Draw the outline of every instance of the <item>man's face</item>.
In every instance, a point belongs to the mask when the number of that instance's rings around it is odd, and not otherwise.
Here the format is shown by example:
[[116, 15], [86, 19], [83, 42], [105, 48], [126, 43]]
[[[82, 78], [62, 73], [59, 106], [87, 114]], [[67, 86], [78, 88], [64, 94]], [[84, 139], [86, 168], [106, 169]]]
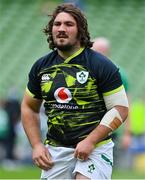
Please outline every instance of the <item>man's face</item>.
[[77, 40], [78, 30], [76, 20], [75, 21], [74, 17], [67, 13], [63, 12], [60, 12], [56, 17], [53, 24], [52, 30], [53, 40], [55, 45], [57, 49], [64, 51], [73, 49], [74, 46], [76, 46], [80, 45], [80, 43], [78, 39]]

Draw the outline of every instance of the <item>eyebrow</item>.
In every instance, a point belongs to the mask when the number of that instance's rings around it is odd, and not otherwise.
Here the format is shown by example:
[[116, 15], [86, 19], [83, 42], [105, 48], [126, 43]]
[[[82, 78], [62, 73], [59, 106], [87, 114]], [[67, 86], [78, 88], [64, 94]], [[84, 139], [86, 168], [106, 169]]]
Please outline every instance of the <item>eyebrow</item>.
[[58, 20], [56, 21], [55, 22], [54, 20], [53, 25], [57, 25], [58, 23], [58, 25], [63, 23], [67, 25], [67, 24], [70, 25], [68, 24], [72, 25], [76, 25], [76, 22], [72, 21], [67, 20], [69, 21], [63, 21], [63, 22]]
[[[63, 22], [68, 23], [75, 23], [73, 24], [77, 23], [75, 21], [67, 20], [68, 21], [63, 21]], [[61, 20], [54, 20], [54, 24], [56, 22], [62, 22]]]

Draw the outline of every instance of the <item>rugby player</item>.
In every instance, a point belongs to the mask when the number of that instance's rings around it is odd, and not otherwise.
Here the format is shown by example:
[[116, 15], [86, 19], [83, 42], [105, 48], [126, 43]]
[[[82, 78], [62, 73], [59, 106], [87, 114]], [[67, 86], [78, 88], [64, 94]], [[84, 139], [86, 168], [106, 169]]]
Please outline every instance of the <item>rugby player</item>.
[[[49, 47], [52, 51], [37, 60], [32, 67], [29, 73], [29, 78], [26, 90], [23, 99], [21, 107], [22, 117], [22, 121], [24, 128], [32, 147], [32, 157], [35, 164], [42, 169], [41, 179], [111, 179], [113, 160], [113, 148], [114, 144], [111, 139], [110, 134], [118, 128], [125, 120], [128, 114], [128, 102], [125, 90], [121, 80], [119, 70], [112, 62], [112, 61], [91, 49], [92, 44], [88, 30], [87, 20], [83, 13], [76, 7], [71, 4], [66, 3], [58, 6], [54, 11], [49, 22], [45, 27], [44, 32], [47, 36]], [[48, 130], [44, 145], [41, 139], [40, 130], [39, 113], [42, 102], [44, 102], [45, 110], [48, 120]]]

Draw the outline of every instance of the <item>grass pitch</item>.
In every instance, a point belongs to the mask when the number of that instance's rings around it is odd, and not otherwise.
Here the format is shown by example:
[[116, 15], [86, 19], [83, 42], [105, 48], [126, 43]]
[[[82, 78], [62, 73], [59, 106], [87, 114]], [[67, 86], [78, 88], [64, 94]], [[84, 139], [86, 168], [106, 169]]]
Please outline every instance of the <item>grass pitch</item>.
[[[0, 168], [0, 179], [40, 179], [41, 170], [39, 168], [32, 166], [26, 166], [24, 167], [16, 167], [12, 169]], [[112, 179], [145, 179], [145, 172], [139, 172], [132, 170], [114, 170], [113, 173]]]

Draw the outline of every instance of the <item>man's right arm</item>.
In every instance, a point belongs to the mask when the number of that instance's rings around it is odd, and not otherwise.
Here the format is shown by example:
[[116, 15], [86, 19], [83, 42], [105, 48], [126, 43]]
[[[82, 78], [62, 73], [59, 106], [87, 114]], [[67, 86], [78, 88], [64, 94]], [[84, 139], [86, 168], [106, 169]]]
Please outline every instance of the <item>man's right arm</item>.
[[47, 149], [43, 144], [41, 141], [40, 125], [39, 114], [40, 107], [42, 103], [42, 100], [36, 99], [32, 97], [26, 92], [25, 92], [23, 100], [21, 106], [21, 113], [22, 123], [26, 134], [29, 140], [33, 150], [32, 155], [33, 160], [37, 166], [45, 170], [49, 169], [52, 165], [52, 160], [51, 162], [50, 156]]
[[22, 123], [27, 136], [31, 144], [32, 148], [36, 146], [35, 145], [41, 142], [40, 129], [39, 112], [42, 101], [34, 98], [30, 96], [29, 96], [27, 92], [25, 92], [23, 100], [21, 106], [21, 111]]

